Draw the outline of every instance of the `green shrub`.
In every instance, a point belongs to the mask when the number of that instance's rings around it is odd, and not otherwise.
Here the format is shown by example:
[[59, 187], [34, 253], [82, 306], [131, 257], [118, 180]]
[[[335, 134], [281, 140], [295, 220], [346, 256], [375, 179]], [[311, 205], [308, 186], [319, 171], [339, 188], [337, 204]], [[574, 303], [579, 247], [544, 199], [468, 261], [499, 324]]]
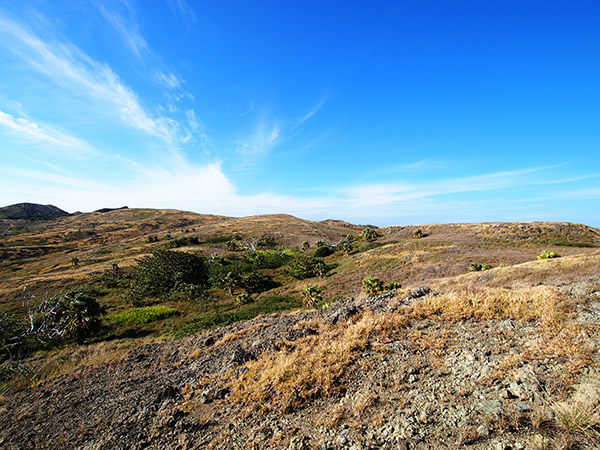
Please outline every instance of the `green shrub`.
[[316, 306], [317, 303], [322, 300], [321, 293], [322, 291], [318, 286], [308, 284], [304, 289], [302, 293], [303, 302], [305, 306], [312, 307]]
[[189, 253], [165, 250], [155, 250], [152, 256], [147, 256], [139, 260], [134, 272], [130, 292], [131, 297], [136, 300], [146, 297], [157, 297], [170, 295], [171, 291], [181, 289], [188, 285], [204, 286], [208, 281], [207, 269], [203, 258]]
[[379, 234], [375, 229], [371, 228], [366, 228], [362, 230], [362, 235], [364, 239], [370, 242], [375, 241], [379, 236]]
[[238, 305], [243, 305], [252, 303], [254, 301], [250, 295], [246, 292], [241, 292], [243, 293], [238, 294], [236, 298], [236, 301]]
[[350, 241], [345, 241], [338, 245], [338, 246], [344, 253], [347, 256], [349, 256], [352, 252], [354, 248]]
[[110, 315], [105, 317], [106, 320], [122, 324], [144, 324], [170, 317], [174, 315], [179, 315], [180, 311], [174, 308], [165, 307], [161, 305], [151, 306], [132, 309], [115, 314]]
[[263, 274], [256, 269], [253, 264], [247, 261], [229, 260], [222, 260], [209, 265], [209, 280], [212, 285], [229, 291], [232, 296], [237, 288], [241, 288], [250, 293], [259, 293], [273, 288], [279, 285], [268, 276]]
[[245, 260], [256, 268], [261, 269], [275, 269], [283, 266], [289, 262], [292, 257], [283, 251], [267, 250], [258, 250], [246, 252], [244, 256]]
[[328, 256], [334, 253], [334, 250], [327, 246], [319, 246], [315, 251], [313, 254], [314, 257], [319, 258], [323, 258]]
[[124, 270], [119, 267], [117, 263], [112, 263], [110, 268], [100, 275], [99, 280], [103, 285], [109, 288], [124, 288], [129, 286], [130, 277]]
[[393, 281], [392, 281], [385, 286], [385, 290], [388, 291], [390, 291], [401, 288], [401, 284], [399, 282]]
[[468, 270], [472, 272], [477, 271], [484, 271], [490, 269], [490, 267], [488, 264], [476, 263], [471, 263], [468, 268]]
[[194, 245], [198, 245], [201, 243], [200, 242], [197, 236], [193, 236], [189, 237], [187, 236], [183, 236], [185, 237], [176, 238], [171, 240], [170, 243], [170, 247], [172, 248], [176, 248]]
[[324, 277], [334, 266], [325, 264], [323, 259], [301, 255], [294, 258], [290, 263], [290, 267], [288, 271], [288, 274], [293, 277], [300, 280], [317, 276]]
[[421, 238], [425, 236], [422, 230], [420, 229], [415, 229], [412, 234], [412, 237], [416, 239], [417, 239]]
[[375, 294], [379, 293], [383, 291], [383, 283], [378, 277], [371, 275], [364, 277], [362, 283], [363, 289], [366, 293], [371, 294]]
[[538, 260], [546, 259], [559, 258], [560, 256], [557, 252], [553, 251], [547, 251], [545, 250], [541, 252], [537, 257]]

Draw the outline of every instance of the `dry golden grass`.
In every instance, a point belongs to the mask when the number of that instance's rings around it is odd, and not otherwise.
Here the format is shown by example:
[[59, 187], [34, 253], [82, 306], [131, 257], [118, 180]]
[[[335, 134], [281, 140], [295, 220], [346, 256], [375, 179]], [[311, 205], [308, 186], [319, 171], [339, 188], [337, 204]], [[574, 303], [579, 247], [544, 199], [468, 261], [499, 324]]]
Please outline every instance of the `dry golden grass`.
[[247, 372], [237, 379], [230, 382], [231, 392], [231, 401], [244, 408], [249, 412], [257, 410], [263, 412], [274, 410], [284, 412], [304, 405], [313, 398], [332, 395], [341, 387], [340, 381], [349, 365], [354, 361], [358, 353], [364, 349], [372, 337], [404, 327], [407, 323], [407, 318], [400, 314], [376, 315], [369, 313], [364, 313], [355, 321], [323, 332], [317, 335], [306, 337], [293, 342], [283, 342], [280, 350], [274, 354], [264, 353], [255, 360], [246, 364]]
[[454, 321], [471, 319], [482, 320], [496, 320], [511, 319], [528, 321], [537, 320], [546, 325], [557, 323], [563, 320], [568, 310], [568, 305], [565, 296], [556, 289], [544, 286], [512, 290], [504, 289], [476, 288], [470, 289], [458, 289], [439, 295], [425, 297], [413, 303], [409, 308], [409, 313], [412, 317], [421, 318], [434, 318], [445, 321]]

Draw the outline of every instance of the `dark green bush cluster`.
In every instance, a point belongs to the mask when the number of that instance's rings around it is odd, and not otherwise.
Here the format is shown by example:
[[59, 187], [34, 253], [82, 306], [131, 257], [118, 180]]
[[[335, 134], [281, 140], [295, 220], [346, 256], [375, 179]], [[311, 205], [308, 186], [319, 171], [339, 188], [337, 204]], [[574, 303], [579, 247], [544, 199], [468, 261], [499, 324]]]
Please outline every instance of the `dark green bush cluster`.
[[205, 261], [202, 257], [189, 253], [166, 250], [155, 250], [152, 256], [147, 256], [139, 260], [132, 277], [130, 293], [132, 300], [136, 301], [146, 297], [159, 297], [171, 295], [171, 291], [181, 291], [188, 289], [190, 285], [194, 286], [198, 289], [206, 286], [208, 279], [208, 273]]
[[374, 229], [369, 227], [364, 229], [363, 228], [362, 234], [363, 238], [368, 241], [371, 242], [376, 240], [379, 236], [379, 233]]
[[131, 274], [120, 268], [117, 263], [112, 263], [111, 268], [105, 271], [99, 278], [100, 282], [105, 286], [109, 288], [125, 288], [129, 286], [131, 279]]
[[313, 255], [314, 257], [319, 258], [323, 258], [328, 256], [334, 253], [334, 250], [328, 246], [323, 245], [325, 246], [319, 246], [315, 251]]
[[194, 245], [198, 245], [201, 243], [200, 242], [197, 236], [183, 236], [185, 237], [175, 238], [170, 241], [170, 247], [172, 248], [176, 248]]
[[298, 255], [290, 262], [289, 267], [288, 274], [293, 277], [300, 280], [318, 276], [323, 277], [336, 266], [325, 264], [322, 258], [312, 257], [304, 255]]
[[43, 298], [35, 308], [28, 308], [22, 316], [4, 313], [0, 314], [0, 361], [4, 362], [25, 357], [35, 350], [66, 341], [75, 340], [80, 344], [86, 338], [100, 331], [100, 320], [101, 308], [89, 290], [77, 289], [64, 294]]
[[159, 240], [158, 236], [148, 236], [147, 238], [147, 242], [150, 243], [158, 242]]
[[209, 280], [211, 285], [228, 290], [232, 296], [236, 289], [242, 289], [248, 293], [257, 293], [265, 291], [277, 286], [278, 284], [274, 282], [271, 278], [258, 271], [255, 265], [247, 261], [233, 260], [224, 259], [216, 262], [209, 265]]
[[257, 250], [255, 251], [247, 251], [244, 257], [245, 260], [256, 268], [261, 269], [275, 269], [283, 266], [289, 262], [292, 257], [282, 251], [268, 250]]
[[377, 294], [381, 293], [385, 291], [390, 291], [401, 288], [401, 284], [399, 282], [393, 281], [384, 286], [383, 282], [379, 277], [371, 275], [367, 275], [362, 281], [363, 291], [369, 294]]
[[476, 263], [471, 263], [468, 268], [468, 270], [472, 272], [477, 271], [483, 271], [488, 270], [491, 268], [488, 264]]

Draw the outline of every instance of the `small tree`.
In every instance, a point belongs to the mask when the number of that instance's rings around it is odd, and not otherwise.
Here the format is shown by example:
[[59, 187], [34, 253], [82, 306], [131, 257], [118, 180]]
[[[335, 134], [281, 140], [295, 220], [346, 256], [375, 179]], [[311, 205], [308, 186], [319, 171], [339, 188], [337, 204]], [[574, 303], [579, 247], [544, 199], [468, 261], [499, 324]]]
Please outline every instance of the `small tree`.
[[423, 237], [424, 235], [421, 229], [415, 229], [413, 232], [413, 238], [418, 239]]
[[139, 260], [134, 272], [131, 289], [131, 294], [134, 300], [140, 299], [144, 297], [157, 297], [170, 294], [172, 290], [184, 289], [186, 285], [204, 286], [208, 279], [206, 265], [203, 258], [190, 253], [166, 250], [155, 250], [152, 256], [148, 256]]
[[379, 293], [383, 291], [383, 283], [378, 277], [371, 275], [364, 277], [362, 282], [363, 290], [368, 294], [375, 294]]
[[60, 332], [60, 337], [68, 339], [73, 338], [81, 345], [85, 338], [96, 333], [100, 327], [100, 322], [99, 317], [101, 312], [101, 308], [95, 299], [88, 293], [84, 291], [72, 291], [57, 299], [59, 305], [57, 310], [56, 323], [55, 325]]
[[302, 293], [303, 301], [304, 305], [308, 307], [314, 307], [318, 302], [322, 300], [321, 292], [323, 292], [318, 286], [308, 284], [304, 289]]
[[305, 251], [309, 249], [310, 247], [310, 245], [308, 241], [303, 241], [301, 247], [302, 250]]

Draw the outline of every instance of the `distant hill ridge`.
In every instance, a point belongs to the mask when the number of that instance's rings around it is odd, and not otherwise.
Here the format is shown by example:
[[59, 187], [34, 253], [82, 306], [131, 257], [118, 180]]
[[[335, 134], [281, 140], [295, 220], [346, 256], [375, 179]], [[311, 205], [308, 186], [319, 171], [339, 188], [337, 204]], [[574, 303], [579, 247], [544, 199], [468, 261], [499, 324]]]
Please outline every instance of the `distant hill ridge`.
[[19, 203], [0, 208], [0, 219], [22, 220], [33, 221], [40, 221], [49, 220], [70, 215], [69, 213], [53, 205], [45, 205], [30, 203]]

